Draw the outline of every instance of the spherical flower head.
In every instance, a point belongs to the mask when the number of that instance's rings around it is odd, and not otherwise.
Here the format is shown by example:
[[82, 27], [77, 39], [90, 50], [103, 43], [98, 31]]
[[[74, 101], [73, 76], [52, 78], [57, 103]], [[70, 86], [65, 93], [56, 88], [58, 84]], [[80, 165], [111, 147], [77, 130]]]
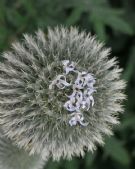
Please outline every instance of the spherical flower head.
[[26, 149], [31, 154], [37, 153], [42, 154], [43, 158], [44, 158], [48, 152], [54, 159], [58, 160], [62, 157], [66, 158], [70, 158], [75, 155], [84, 155], [85, 150], [91, 151], [95, 150], [97, 144], [103, 144], [103, 135], [112, 135], [112, 126], [118, 123], [118, 114], [123, 111], [121, 103], [125, 97], [122, 90], [125, 88], [125, 83], [120, 79], [121, 71], [117, 64], [116, 58], [109, 59], [110, 49], [105, 48], [103, 44], [97, 41], [96, 38], [84, 32], [79, 32], [77, 28], [72, 27], [69, 29], [61, 27], [57, 27], [53, 29], [49, 28], [47, 34], [45, 34], [40, 30], [33, 36], [25, 34], [23, 42], [17, 42], [12, 45], [12, 51], [3, 53], [4, 63], [0, 63], [0, 122], [5, 134], [19, 146]]

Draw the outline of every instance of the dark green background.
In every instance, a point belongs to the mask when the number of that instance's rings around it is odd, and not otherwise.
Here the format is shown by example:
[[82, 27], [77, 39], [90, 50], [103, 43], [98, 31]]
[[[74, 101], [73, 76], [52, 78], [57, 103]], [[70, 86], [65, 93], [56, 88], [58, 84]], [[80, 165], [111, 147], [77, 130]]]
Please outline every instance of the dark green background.
[[0, 0], [0, 53], [9, 48], [10, 43], [22, 37], [22, 33], [27, 32], [32, 33], [39, 28], [46, 30], [47, 26], [66, 25], [66, 26], [75, 25], [82, 29], [92, 32], [92, 34], [96, 34], [100, 40], [105, 42], [107, 47], [108, 46], [112, 48], [112, 54], [118, 57], [119, 62], [120, 66], [124, 68], [123, 77], [127, 82], [127, 87], [126, 91], [127, 95], [127, 100], [124, 104], [125, 108], [125, 113], [120, 116], [121, 125], [115, 128], [115, 135], [110, 138], [106, 138], [104, 147], [98, 147], [98, 149], [94, 154], [86, 153], [85, 158], [74, 158], [70, 161], [62, 160], [59, 162], [53, 162], [50, 160], [47, 164], [46, 169], [77, 169], [81, 168], [86, 169], [131, 169], [135, 168], [135, 1], [133, 0]]

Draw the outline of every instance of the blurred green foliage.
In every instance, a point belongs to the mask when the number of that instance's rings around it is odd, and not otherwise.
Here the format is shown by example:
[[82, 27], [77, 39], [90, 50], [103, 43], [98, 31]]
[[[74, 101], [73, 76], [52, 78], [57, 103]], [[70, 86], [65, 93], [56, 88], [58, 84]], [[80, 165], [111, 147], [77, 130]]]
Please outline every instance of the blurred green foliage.
[[22, 37], [22, 33], [28, 32], [32, 33], [39, 28], [46, 30], [47, 26], [65, 25], [66, 26], [74, 25], [79, 27], [81, 29], [92, 32], [92, 34], [96, 34], [98, 38], [112, 48], [112, 55], [117, 55], [120, 65], [120, 66], [124, 68], [123, 77], [127, 82], [127, 101], [124, 103], [125, 107], [125, 113], [120, 116], [122, 124], [115, 129], [115, 134], [113, 137], [105, 139], [105, 147], [98, 147], [98, 150], [92, 154], [87, 152], [84, 158], [74, 158], [70, 161], [64, 160], [59, 161], [61, 162], [53, 162], [50, 160], [47, 164], [46, 169], [91, 169], [89, 168], [96, 169], [135, 169], [135, 1], [133, 0], [0, 0], [0, 52], [8, 49], [11, 42], [16, 40], [21, 37]]

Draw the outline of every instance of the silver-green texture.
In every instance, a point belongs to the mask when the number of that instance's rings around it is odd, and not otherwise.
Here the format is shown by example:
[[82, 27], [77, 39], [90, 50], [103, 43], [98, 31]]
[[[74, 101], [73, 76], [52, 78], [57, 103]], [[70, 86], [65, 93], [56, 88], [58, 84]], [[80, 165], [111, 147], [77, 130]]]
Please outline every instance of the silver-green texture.
[[[13, 43], [10, 51], [3, 54], [4, 63], [0, 63], [0, 124], [2, 127], [5, 135], [15, 142], [20, 148], [23, 148], [31, 154], [37, 153], [42, 154], [43, 159], [48, 154], [58, 161], [61, 157], [66, 158], [70, 158], [76, 155], [84, 155], [84, 150], [92, 151], [96, 149], [97, 144], [103, 144], [104, 135], [112, 135], [112, 126], [119, 123], [118, 118], [118, 114], [123, 111], [122, 102], [125, 97], [123, 90], [125, 87], [125, 83], [120, 77], [122, 69], [117, 65], [117, 61], [115, 57], [111, 58], [109, 56], [111, 50], [103, 46], [105, 45], [98, 41], [90, 34], [83, 31], [79, 32], [77, 28], [69, 28], [57, 27], [53, 29], [49, 28], [46, 34], [40, 30], [33, 35], [24, 34], [24, 39], [20, 42]], [[53, 90], [49, 90], [49, 86], [52, 80], [54, 79], [63, 72], [61, 62], [64, 60], [68, 60], [76, 63], [81, 70], [93, 74], [96, 79], [95, 87], [97, 91], [93, 94], [94, 100], [94, 106], [83, 114], [88, 123], [85, 127], [78, 124], [73, 126], [69, 125], [70, 114], [62, 107], [65, 102], [67, 91], [57, 89]]]
[[18, 149], [17, 146], [13, 145], [13, 143], [8, 139], [3, 136], [2, 131], [0, 131], [0, 169], [43, 169], [44, 163], [45, 163], [41, 158], [39, 155], [35, 155], [29, 156], [29, 154], [22, 149]]

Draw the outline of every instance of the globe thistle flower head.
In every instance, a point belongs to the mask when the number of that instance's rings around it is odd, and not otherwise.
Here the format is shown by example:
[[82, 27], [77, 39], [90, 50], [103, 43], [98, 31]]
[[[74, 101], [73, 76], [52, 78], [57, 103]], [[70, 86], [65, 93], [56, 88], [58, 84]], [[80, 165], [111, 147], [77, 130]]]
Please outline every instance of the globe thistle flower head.
[[25, 34], [23, 42], [17, 42], [12, 45], [12, 50], [3, 54], [4, 59], [5, 57], [4, 63], [0, 63], [0, 123], [4, 131], [4, 134], [7, 136], [22, 148], [25, 148], [30, 154], [41, 153], [43, 158], [49, 153], [54, 159], [58, 160], [62, 157], [66, 158], [70, 158], [75, 155], [84, 155], [84, 150], [92, 151], [96, 149], [96, 144], [103, 144], [103, 135], [112, 135], [112, 127], [114, 124], [118, 124], [118, 114], [123, 111], [121, 103], [125, 97], [123, 91], [125, 84], [120, 78], [121, 70], [117, 64], [116, 58], [109, 59], [110, 49], [105, 48], [103, 44], [97, 41], [91, 34], [87, 34], [84, 32], [79, 32], [77, 28], [69, 28], [57, 27], [51, 30], [49, 27], [47, 35], [40, 30], [33, 36]]

